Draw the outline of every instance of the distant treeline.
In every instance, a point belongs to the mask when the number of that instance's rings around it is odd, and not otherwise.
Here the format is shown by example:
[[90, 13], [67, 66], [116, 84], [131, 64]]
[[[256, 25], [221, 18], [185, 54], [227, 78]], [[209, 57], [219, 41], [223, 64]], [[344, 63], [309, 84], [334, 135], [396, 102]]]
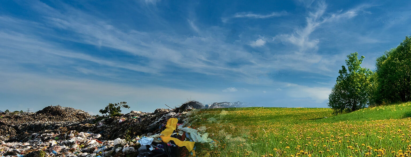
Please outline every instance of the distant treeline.
[[402, 102], [407, 102], [411, 100], [411, 37], [406, 37], [404, 41], [397, 47], [385, 52], [385, 54], [376, 60], [376, 70], [372, 71], [366, 68], [360, 67], [364, 57], [363, 55], [359, 60], [357, 51], [347, 56], [349, 58], [346, 60], [347, 68], [343, 65], [339, 73], [340, 74], [337, 78], [335, 86], [333, 88], [332, 92], [329, 96], [329, 106], [339, 113], [346, 111], [354, 111], [369, 106], [373, 106], [384, 105]]

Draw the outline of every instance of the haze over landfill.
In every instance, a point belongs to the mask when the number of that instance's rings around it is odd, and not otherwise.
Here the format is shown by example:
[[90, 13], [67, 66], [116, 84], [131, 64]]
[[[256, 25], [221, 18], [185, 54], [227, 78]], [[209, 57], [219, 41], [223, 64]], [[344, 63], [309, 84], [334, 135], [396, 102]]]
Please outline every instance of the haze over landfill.
[[92, 114], [97, 114], [98, 110], [110, 103], [125, 101], [131, 106], [130, 110], [124, 110], [124, 114], [134, 110], [150, 112], [157, 108], [176, 107], [189, 100], [196, 100], [204, 104], [211, 104], [215, 102], [242, 102], [256, 106], [279, 107], [327, 107], [328, 97], [346, 55], [356, 52], [366, 57], [361, 66], [375, 70], [375, 59], [394, 47], [403, 40], [405, 35], [410, 35], [411, 13], [411, 1], [300, 1], [188, 1], [138, 0], [136, 1], [110, 1], [97, 3], [81, 1], [2, 1], [0, 7], [0, 106], [2, 110], [28, 110], [37, 111], [49, 105], [59, 105], [84, 110]]

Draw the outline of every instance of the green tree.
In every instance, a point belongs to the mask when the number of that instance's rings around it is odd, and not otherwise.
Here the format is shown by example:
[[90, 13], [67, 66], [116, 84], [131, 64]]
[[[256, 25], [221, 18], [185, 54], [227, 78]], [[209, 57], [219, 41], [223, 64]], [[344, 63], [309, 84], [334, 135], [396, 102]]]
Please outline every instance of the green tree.
[[358, 59], [358, 53], [356, 52], [349, 55], [347, 61], [346, 59], [347, 68], [343, 65], [341, 70], [339, 70], [339, 76], [337, 77], [336, 84], [333, 88], [331, 93], [329, 96], [329, 106], [334, 109], [335, 113], [340, 113], [346, 110], [350, 111], [354, 111], [365, 107], [369, 102], [370, 83], [370, 79], [373, 73], [373, 72], [368, 69], [360, 67], [365, 56], [361, 56], [361, 59]]
[[100, 111], [99, 112], [103, 114], [107, 114], [112, 117], [112, 116], [116, 116], [121, 115], [121, 107], [126, 108], [130, 108], [126, 103], [128, 102], [121, 102], [119, 103], [114, 103], [116, 104], [110, 103], [109, 104], [109, 105], [104, 108], [106, 109], [100, 109]]
[[22, 109], [20, 112], [21, 114], [24, 113]]
[[4, 112], [6, 113], [9, 113], [10, 111], [8, 109]]
[[382, 56], [378, 58], [376, 64], [378, 76], [377, 83], [378, 81], [378, 88], [376, 94], [376, 98], [377, 103], [382, 104], [394, 103], [411, 101], [411, 41], [411, 37], [406, 37], [406, 39], [397, 47], [387, 52]]
[[375, 106], [379, 105], [378, 100], [379, 99], [378, 96], [379, 95], [378, 90], [379, 85], [378, 82], [378, 74], [377, 72], [373, 72], [371, 76], [370, 75], [370, 80], [369, 80], [370, 82], [368, 90], [368, 96], [369, 104], [367, 105], [371, 106]]
[[12, 115], [17, 115], [19, 112], [20, 114], [20, 112], [16, 110], [17, 111], [12, 112]]

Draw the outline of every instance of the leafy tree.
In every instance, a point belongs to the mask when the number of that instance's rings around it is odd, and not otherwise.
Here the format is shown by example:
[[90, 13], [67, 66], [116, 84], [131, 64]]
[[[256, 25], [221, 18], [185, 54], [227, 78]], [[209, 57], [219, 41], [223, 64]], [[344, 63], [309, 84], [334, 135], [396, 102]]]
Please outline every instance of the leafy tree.
[[363, 68], [360, 66], [365, 56], [361, 56], [361, 59], [358, 59], [358, 53], [356, 52], [347, 56], [348, 58], [346, 62], [348, 69], [343, 65], [341, 70], [339, 70], [339, 76], [337, 77], [336, 84], [333, 89], [331, 94], [329, 96], [329, 106], [334, 109], [335, 113], [340, 113], [346, 110], [353, 111], [366, 107], [367, 103], [369, 103], [369, 97], [370, 79], [373, 73], [369, 69]]
[[391, 103], [404, 102], [411, 101], [411, 41], [411, 37], [406, 37], [406, 39], [397, 47], [387, 52], [382, 56], [378, 58], [376, 64], [378, 76], [377, 83], [378, 81], [378, 87], [376, 97], [376, 102], [382, 104]]
[[378, 100], [379, 99], [378, 96], [379, 95], [378, 90], [379, 85], [378, 82], [378, 74], [379, 73], [375, 72], [370, 76], [370, 82], [368, 90], [368, 96], [369, 104], [367, 105], [371, 106], [375, 106], [379, 105]]
[[131, 108], [127, 105], [125, 104], [128, 102], [122, 102], [118, 103], [114, 103], [116, 104], [110, 103], [109, 104], [109, 105], [104, 108], [106, 109], [100, 109], [100, 111], [99, 112], [103, 114], [109, 114], [109, 116], [116, 116], [121, 115], [121, 107], [126, 108]]
[[6, 113], [9, 113], [10, 111], [8, 109], [4, 112]]
[[20, 112], [20, 113], [24, 113], [22, 109]]

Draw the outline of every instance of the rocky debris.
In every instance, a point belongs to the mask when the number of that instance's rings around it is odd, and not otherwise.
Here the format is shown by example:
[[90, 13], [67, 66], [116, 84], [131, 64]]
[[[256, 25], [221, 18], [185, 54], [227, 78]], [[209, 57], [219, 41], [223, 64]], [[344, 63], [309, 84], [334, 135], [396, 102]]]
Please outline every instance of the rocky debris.
[[243, 103], [238, 101], [239, 102], [216, 102], [209, 106], [208, 108], [212, 109], [215, 108], [228, 108], [239, 107], [243, 107]]
[[164, 142], [161, 137], [161, 132], [168, 128], [168, 122], [171, 118], [175, 118], [178, 127], [170, 136], [182, 141], [203, 142], [211, 142], [207, 133], [202, 132], [202, 129], [196, 130], [192, 128], [186, 128], [191, 125], [189, 115], [192, 110], [204, 108], [202, 104], [196, 101], [190, 101], [174, 109], [157, 109], [152, 113], [148, 112], [134, 111], [120, 116], [110, 117], [91, 116], [86, 112], [67, 107], [55, 106], [49, 106], [35, 113], [15, 115], [4, 115], [0, 120], [0, 155], [21, 156], [19, 155], [32, 156], [125, 156], [146, 156], [160, 155], [169, 156], [181, 156], [181, 152], [188, 154], [188, 148], [179, 147], [172, 141]]

